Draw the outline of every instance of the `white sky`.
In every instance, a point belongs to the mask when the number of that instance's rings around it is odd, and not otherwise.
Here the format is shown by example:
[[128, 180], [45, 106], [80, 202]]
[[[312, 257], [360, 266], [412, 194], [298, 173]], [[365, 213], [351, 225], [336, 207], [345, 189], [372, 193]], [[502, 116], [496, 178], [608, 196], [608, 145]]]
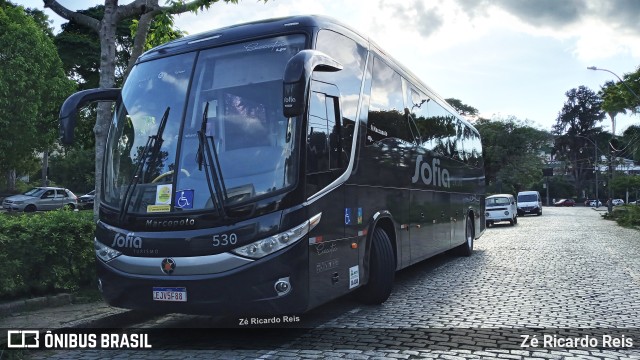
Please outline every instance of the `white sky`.
[[[270, 0], [266, 3], [254, 0], [240, 0], [237, 5], [220, 2], [212, 6], [210, 10], [196, 14], [182, 14], [175, 19], [177, 27], [192, 34], [243, 22], [290, 15], [319, 14], [331, 16], [368, 36], [445, 98], [453, 97], [478, 109], [483, 117], [510, 116], [530, 120], [541, 129], [550, 130], [566, 100], [565, 92], [582, 84], [597, 92], [607, 80], [617, 80], [608, 72], [586, 70], [591, 65], [610, 70], [619, 75], [635, 71], [640, 65], [640, 1], [636, 0], [307, 0]], [[58, 0], [61, 4], [73, 10], [84, 9], [102, 2], [95, 0]], [[618, 116], [616, 129], [618, 135], [630, 124], [640, 125], [640, 115]], [[26, 7], [44, 8], [41, 0], [12, 0]], [[57, 27], [65, 21], [47, 8], [47, 13]], [[611, 123], [606, 119], [602, 125], [610, 131]]]

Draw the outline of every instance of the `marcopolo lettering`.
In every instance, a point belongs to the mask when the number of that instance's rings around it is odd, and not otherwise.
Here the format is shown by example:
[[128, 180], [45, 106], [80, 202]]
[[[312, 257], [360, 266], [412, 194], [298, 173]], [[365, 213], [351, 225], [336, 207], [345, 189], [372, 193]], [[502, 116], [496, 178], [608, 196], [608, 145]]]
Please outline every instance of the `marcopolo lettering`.
[[137, 236], [133, 233], [128, 233], [125, 237], [125, 235], [120, 233], [116, 233], [114, 237], [113, 244], [112, 242], [111, 247], [129, 248], [140, 249], [142, 248], [142, 238]]
[[145, 224], [146, 227], [157, 228], [172, 228], [182, 226], [191, 226], [195, 225], [195, 219], [186, 218], [188, 219], [172, 220], [164, 220], [160, 221], [156, 220], [147, 220]]
[[424, 161], [422, 155], [417, 155], [416, 162], [415, 172], [412, 178], [412, 183], [417, 183], [421, 179], [424, 184], [449, 188], [450, 186], [450, 177], [448, 169], [440, 168], [440, 160], [434, 157], [430, 165], [427, 161]]

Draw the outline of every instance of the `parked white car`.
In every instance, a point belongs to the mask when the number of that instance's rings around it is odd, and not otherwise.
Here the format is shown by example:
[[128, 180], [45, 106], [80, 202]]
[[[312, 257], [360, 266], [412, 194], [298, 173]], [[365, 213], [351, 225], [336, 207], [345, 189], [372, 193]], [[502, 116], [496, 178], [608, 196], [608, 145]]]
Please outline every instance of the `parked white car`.
[[496, 194], [486, 198], [485, 206], [486, 210], [485, 218], [487, 227], [492, 226], [495, 222], [507, 221], [514, 226], [517, 222], [518, 210], [514, 196], [510, 194]]
[[624, 200], [620, 199], [614, 199], [612, 200], [612, 204], [613, 206], [617, 206], [624, 205], [625, 204]]

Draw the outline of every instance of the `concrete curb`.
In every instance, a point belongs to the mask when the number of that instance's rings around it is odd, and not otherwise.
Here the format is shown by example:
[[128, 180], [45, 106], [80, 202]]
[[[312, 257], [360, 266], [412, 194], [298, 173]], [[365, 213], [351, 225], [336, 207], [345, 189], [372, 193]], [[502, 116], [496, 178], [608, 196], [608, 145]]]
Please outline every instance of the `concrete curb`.
[[0, 304], [0, 317], [5, 317], [20, 312], [28, 310], [35, 310], [44, 308], [61, 306], [71, 304], [75, 300], [75, 296], [73, 294], [63, 293], [56, 295], [36, 298], [21, 300]]

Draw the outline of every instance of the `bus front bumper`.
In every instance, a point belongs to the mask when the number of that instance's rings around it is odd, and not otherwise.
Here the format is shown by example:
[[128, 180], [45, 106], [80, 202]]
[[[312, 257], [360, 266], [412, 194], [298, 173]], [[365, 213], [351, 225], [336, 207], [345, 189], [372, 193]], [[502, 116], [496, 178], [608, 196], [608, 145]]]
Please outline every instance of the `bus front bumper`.
[[[111, 306], [162, 313], [175, 313], [221, 315], [299, 314], [307, 310], [308, 302], [308, 247], [303, 240], [290, 247], [238, 268], [215, 274], [174, 276], [168, 275], [161, 276], [139, 275], [119, 271], [97, 258], [98, 285], [106, 302]], [[179, 292], [179, 296], [175, 298], [154, 299], [154, 292], [169, 289]], [[288, 282], [288, 292], [278, 292], [275, 285], [279, 282]], [[278, 289], [282, 290], [282, 283]]]

